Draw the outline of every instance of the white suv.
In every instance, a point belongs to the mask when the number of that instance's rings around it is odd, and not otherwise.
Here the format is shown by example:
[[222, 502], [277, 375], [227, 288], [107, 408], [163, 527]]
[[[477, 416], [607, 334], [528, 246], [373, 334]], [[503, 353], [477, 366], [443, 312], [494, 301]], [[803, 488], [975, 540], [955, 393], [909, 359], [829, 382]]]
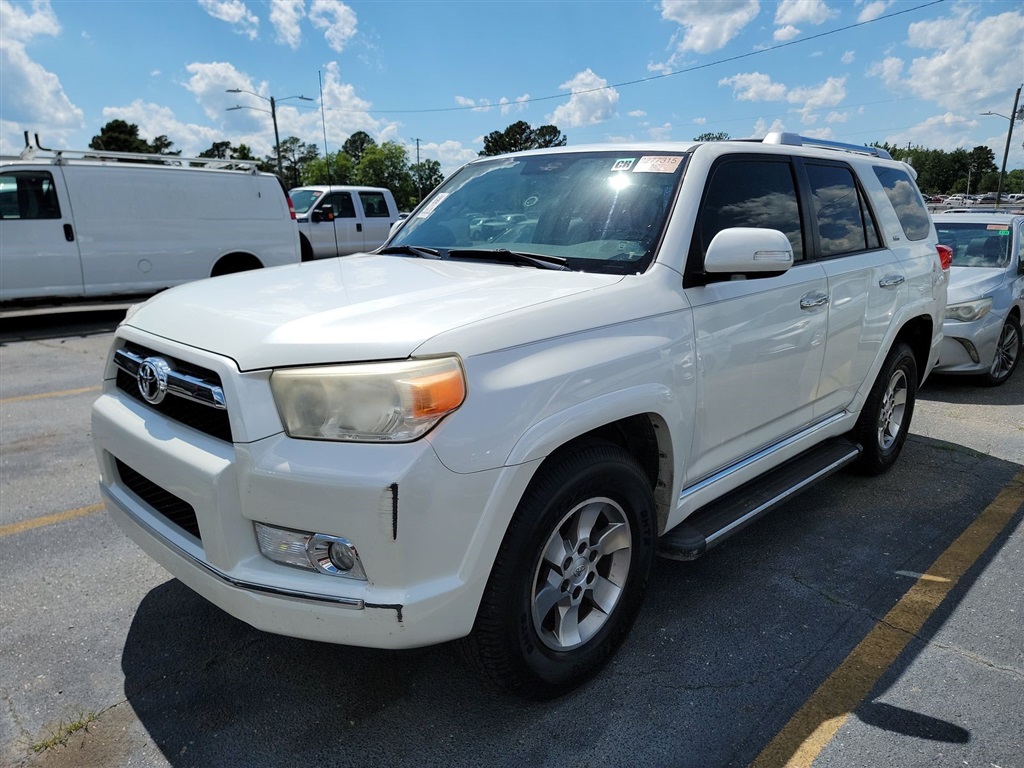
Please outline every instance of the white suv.
[[[917, 389], [937, 360], [948, 277], [912, 169], [871, 148], [819, 143], [790, 134], [771, 134], [762, 141], [600, 146], [547, 150], [475, 160], [426, 198], [380, 252], [203, 282], [169, 291], [136, 308], [118, 330], [92, 420], [107, 508], [128, 534], [183, 582], [228, 612], [263, 630], [331, 642], [385, 648], [422, 646], [458, 638], [489, 679], [529, 696], [556, 696], [595, 673], [623, 640], [641, 605], [655, 553], [691, 559], [810, 483], [851, 462], [872, 474], [892, 466], [907, 437]], [[507, 228], [473, 226], [505, 220]]]

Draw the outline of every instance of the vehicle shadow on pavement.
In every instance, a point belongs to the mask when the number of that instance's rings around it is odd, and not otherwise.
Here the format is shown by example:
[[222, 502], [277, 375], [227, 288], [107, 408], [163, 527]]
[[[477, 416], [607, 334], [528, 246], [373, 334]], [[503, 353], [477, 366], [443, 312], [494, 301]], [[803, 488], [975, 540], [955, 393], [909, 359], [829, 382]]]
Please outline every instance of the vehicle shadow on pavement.
[[[248, 767], [310, 764], [392, 766], [747, 766], [821, 683], [1019, 471], [1020, 466], [913, 435], [896, 470], [876, 479], [843, 473], [809, 491], [692, 563], [657, 561], [642, 613], [629, 639], [607, 669], [585, 687], [551, 703], [529, 703], [490, 688], [463, 665], [453, 643], [413, 652], [385, 652], [303, 641], [262, 633], [228, 616], [173, 579], [150, 591], [137, 608], [121, 658], [128, 704], [162, 755], [173, 766], [243, 765]], [[877, 701], [928, 644], [1006, 540], [1005, 532], [974, 565], [853, 714], [891, 741], [897, 735], [941, 741], [951, 763], [974, 736], [969, 724], [930, 710]]]

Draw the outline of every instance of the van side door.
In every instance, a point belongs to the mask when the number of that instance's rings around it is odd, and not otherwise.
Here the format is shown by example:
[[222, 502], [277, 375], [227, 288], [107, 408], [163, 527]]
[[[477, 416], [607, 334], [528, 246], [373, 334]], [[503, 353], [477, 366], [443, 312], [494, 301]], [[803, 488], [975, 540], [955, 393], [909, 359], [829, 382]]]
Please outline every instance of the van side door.
[[391, 225], [397, 218], [397, 212], [390, 210], [388, 200], [383, 192], [362, 190], [357, 194], [363, 211], [363, 248], [367, 251], [375, 249], [384, 243], [390, 233]]
[[78, 297], [83, 295], [83, 278], [78, 239], [66, 186], [59, 165], [46, 170], [28, 167], [3, 171], [0, 177], [0, 270], [3, 276], [0, 300], [45, 297]]

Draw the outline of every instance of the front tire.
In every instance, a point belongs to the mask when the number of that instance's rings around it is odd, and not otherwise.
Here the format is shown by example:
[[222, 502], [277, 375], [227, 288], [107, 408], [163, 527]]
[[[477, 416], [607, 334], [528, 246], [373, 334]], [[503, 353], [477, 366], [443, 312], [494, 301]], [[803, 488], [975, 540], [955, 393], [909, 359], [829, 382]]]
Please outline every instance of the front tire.
[[898, 457], [907, 439], [915, 404], [918, 381], [917, 362], [909, 345], [898, 341], [890, 351], [868, 396], [853, 433], [863, 449], [856, 466], [863, 474], [878, 475], [890, 469]]
[[529, 698], [545, 699], [558, 696], [585, 682], [603, 667], [627, 635], [644, 597], [653, 559], [656, 515], [650, 481], [636, 460], [619, 446], [595, 441], [554, 458], [540, 470], [525, 493], [505, 535], [490, 576], [472, 634], [463, 643], [469, 659], [491, 682]]
[[1011, 315], [1006, 320], [1001, 330], [997, 344], [994, 359], [989, 371], [981, 376], [982, 383], [988, 386], [997, 386], [1006, 382], [1015, 369], [1019, 360], [1022, 349], [1022, 333], [1020, 320]]

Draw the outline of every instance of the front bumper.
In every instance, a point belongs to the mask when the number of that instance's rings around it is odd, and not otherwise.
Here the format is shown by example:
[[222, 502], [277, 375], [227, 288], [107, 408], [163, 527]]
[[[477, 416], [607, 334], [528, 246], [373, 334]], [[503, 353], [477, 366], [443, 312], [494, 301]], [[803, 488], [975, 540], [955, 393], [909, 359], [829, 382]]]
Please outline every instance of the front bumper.
[[990, 311], [982, 319], [971, 322], [963, 322], [946, 320], [943, 325], [943, 339], [939, 354], [939, 359], [934, 369], [936, 373], [951, 374], [978, 374], [987, 372], [992, 368], [999, 337], [1005, 318]]
[[[457, 638], [470, 632], [497, 546], [512, 512], [502, 499], [519, 497], [506, 493], [524, 468], [504, 468], [468, 474], [451, 473], [439, 460], [427, 440], [401, 445], [357, 445], [295, 440], [280, 433], [249, 443], [226, 443], [169, 420], [118, 391], [110, 382], [93, 407], [92, 429], [101, 471], [100, 487], [111, 515], [131, 538], [178, 579], [228, 613], [260, 629], [293, 637], [378, 648], [418, 647]], [[354, 542], [366, 570], [367, 581], [341, 578], [276, 563], [260, 554], [253, 522], [344, 537]], [[194, 510], [195, 536], [133, 491], [117, 461]]]

